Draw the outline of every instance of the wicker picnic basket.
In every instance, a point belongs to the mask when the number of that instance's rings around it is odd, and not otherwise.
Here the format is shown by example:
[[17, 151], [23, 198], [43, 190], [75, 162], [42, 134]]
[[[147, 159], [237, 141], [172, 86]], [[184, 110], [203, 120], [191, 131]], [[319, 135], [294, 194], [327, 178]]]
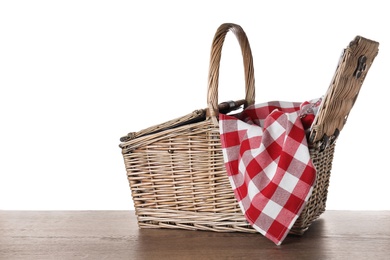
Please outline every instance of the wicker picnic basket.
[[[218, 123], [218, 113], [228, 113], [242, 106], [246, 107], [255, 103], [255, 86], [253, 62], [250, 45], [244, 31], [239, 25], [228, 23], [221, 25], [217, 30], [212, 43], [207, 98], [207, 108], [197, 110], [182, 117], [136, 132], [132, 132], [119, 139], [138, 222], [140, 228], [168, 228], [225, 232], [233, 231], [248, 232], [258, 232], [249, 225], [239, 207], [229, 182], [225, 168], [221, 147]], [[357, 36], [344, 51], [341, 57], [334, 77], [326, 93], [308, 138], [311, 158], [317, 170], [317, 179], [311, 197], [289, 233], [302, 235], [308, 228], [325, 210], [330, 174], [337, 136], [343, 127], [350, 111], [355, 102], [366, 75], [378, 51], [379, 43]], [[245, 77], [245, 99], [218, 104], [218, 79], [222, 47], [226, 36], [229, 31], [235, 35], [240, 45], [243, 58]]]

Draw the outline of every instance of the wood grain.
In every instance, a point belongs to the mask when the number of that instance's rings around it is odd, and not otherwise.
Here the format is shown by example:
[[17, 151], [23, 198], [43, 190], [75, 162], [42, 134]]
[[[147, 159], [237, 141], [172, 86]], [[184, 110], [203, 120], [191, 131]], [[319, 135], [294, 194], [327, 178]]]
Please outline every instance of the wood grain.
[[139, 229], [133, 211], [0, 211], [0, 259], [158, 259], [337, 259], [390, 259], [390, 211], [326, 211], [320, 219], [316, 221], [302, 237], [288, 236], [281, 246], [277, 246], [259, 234], [233, 233], [225, 233], [163, 229]]

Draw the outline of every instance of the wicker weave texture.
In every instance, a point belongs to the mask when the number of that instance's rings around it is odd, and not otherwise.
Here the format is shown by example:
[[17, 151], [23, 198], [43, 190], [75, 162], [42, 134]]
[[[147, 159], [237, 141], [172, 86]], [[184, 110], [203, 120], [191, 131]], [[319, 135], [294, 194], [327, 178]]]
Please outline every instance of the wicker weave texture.
[[[194, 124], [182, 126], [176, 129], [172, 135], [161, 132], [154, 136], [155, 141], [147, 145], [131, 150], [124, 148], [124, 159], [133, 199], [140, 227], [147, 228], [156, 227], [208, 230], [223, 232], [229, 231], [256, 232], [247, 222], [242, 213], [235, 198], [228, 179], [224, 164], [219, 138], [219, 129], [209, 120]], [[314, 220], [325, 210], [327, 192], [332, 164], [334, 148], [334, 144], [321, 152], [317, 149], [310, 149], [311, 156], [317, 169], [318, 175], [315, 187], [309, 201], [292, 229], [290, 233], [297, 234], [303, 234]]]
[[357, 98], [365, 78], [378, 52], [379, 43], [360, 36], [357, 36], [344, 51], [340, 58], [337, 69], [326, 94], [320, 111], [313, 125], [311, 141], [316, 142], [320, 141], [324, 136], [331, 137], [335, 135], [342, 130], [347, 120], [349, 114]]
[[[210, 119], [202, 122], [176, 128], [172, 135], [161, 132], [154, 136], [158, 140], [146, 146], [140, 147], [130, 152], [125, 152], [124, 157], [133, 199], [141, 227], [150, 227], [154, 225], [168, 227], [179, 227], [187, 229], [198, 229], [220, 231], [232, 231], [239, 227], [244, 230], [251, 229], [246, 222], [239, 208], [228, 179], [224, 164], [219, 137], [219, 130]], [[159, 141], [158, 135], [162, 137]]]
[[[246, 96], [244, 100], [237, 101], [236, 105], [244, 104], [244, 107], [255, 102], [255, 94], [253, 61], [249, 43], [242, 28], [235, 24], [222, 24], [216, 32], [211, 50], [209, 81], [207, 100], [207, 108], [197, 110], [185, 116], [133, 133], [121, 138], [121, 147], [132, 196], [140, 228], [176, 228], [194, 230], [205, 230], [221, 232], [256, 232], [247, 222], [240, 209], [236, 200], [225, 169], [217, 119], [217, 113], [229, 111], [229, 103], [224, 103], [218, 106], [218, 77], [222, 46], [226, 35], [229, 31], [235, 34], [240, 45], [244, 64]], [[310, 154], [317, 171], [316, 183], [308, 202], [289, 233], [302, 235], [325, 210], [329, 183], [337, 135], [335, 135], [336, 129], [341, 130], [356, 98], [368, 70], [378, 51], [378, 43], [358, 37], [346, 50], [341, 58], [336, 74], [327, 92], [310, 136]], [[348, 73], [355, 75], [357, 64], [362, 74], [353, 85], [348, 81]], [[357, 62], [362, 55], [366, 55], [366, 64], [364, 68]], [[344, 68], [352, 65], [356, 68], [347, 70], [347, 75]], [[353, 99], [353, 104], [346, 97]], [[236, 109], [234, 104], [231, 109]]]

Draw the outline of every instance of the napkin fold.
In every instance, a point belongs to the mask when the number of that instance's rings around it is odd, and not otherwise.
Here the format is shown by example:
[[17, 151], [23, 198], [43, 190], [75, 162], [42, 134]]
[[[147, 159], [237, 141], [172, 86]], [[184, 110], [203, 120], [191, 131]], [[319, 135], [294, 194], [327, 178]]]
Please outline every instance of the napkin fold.
[[321, 98], [302, 103], [278, 101], [263, 103], [250, 106], [237, 115], [231, 115], [219, 114], [220, 135], [224, 160], [228, 176], [233, 190], [240, 207], [248, 222], [259, 232], [279, 246], [282, 243], [304, 207], [312, 192], [316, 177], [316, 170], [311, 160], [307, 143], [305, 130], [310, 126], [321, 102]]

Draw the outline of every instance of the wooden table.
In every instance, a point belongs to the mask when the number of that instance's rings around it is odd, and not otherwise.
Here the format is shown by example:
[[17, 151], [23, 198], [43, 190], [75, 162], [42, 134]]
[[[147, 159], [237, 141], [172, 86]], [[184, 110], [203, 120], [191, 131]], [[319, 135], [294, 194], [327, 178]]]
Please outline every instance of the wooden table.
[[0, 211], [0, 259], [98, 259], [195, 259], [199, 260], [208, 259], [359, 259], [390, 259], [390, 211], [326, 211], [309, 229], [302, 237], [288, 236], [281, 246], [277, 246], [259, 234], [231, 233], [225, 233], [164, 229], [139, 229], [136, 222], [136, 218], [133, 211]]

